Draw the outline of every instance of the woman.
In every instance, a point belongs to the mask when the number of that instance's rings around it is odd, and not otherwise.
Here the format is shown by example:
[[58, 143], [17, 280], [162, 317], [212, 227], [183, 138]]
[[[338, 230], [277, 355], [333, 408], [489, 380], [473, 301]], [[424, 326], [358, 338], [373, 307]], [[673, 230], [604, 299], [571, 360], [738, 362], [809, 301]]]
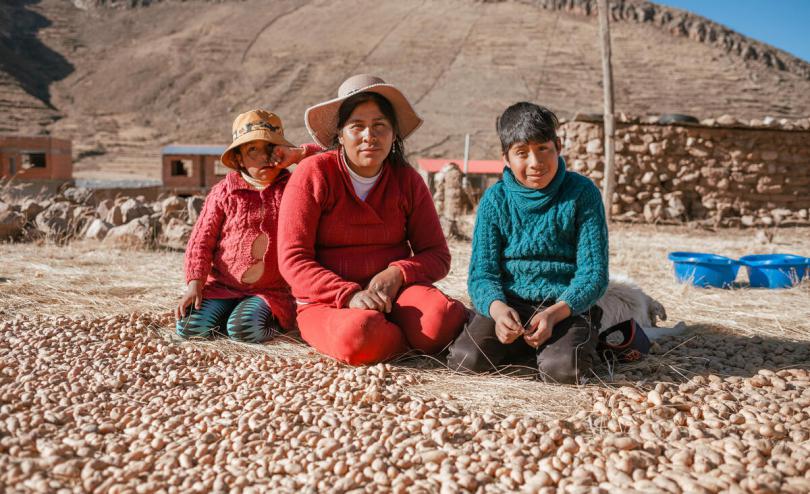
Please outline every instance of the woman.
[[466, 308], [431, 285], [448, 274], [451, 258], [429, 191], [419, 174], [406, 162], [402, 142], [423, 123], [401, 91], [375, 76], [359, 75], [349, 78], [339, 87], [338, 98], [310, 107], [304, 116], [309, 131], [317, 143], [332, 150], [302, 161], [287, 185], [280, 210], [279, 255], [281, 273], [291, 286], [298, 305], [297, 322], [304, 340], [319, 351], [353, 365], [377, 363], [414, 349], [426, 353], [438, 352], [453, 340], [466, 320]]

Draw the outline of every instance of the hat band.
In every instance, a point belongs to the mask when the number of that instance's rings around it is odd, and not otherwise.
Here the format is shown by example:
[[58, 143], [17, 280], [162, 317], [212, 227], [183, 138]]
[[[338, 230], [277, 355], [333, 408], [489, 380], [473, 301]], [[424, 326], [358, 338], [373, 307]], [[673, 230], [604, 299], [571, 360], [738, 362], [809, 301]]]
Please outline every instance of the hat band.
[[256, 130], [267, 129], [274, 133], [281, 133], [283, 136], [283, 132], [280, 132], [280, 127], [273, 126], [273, 125], [267, 122], [249, 122], [244, 126], [233, 133], [233, 141], [245, 134]]

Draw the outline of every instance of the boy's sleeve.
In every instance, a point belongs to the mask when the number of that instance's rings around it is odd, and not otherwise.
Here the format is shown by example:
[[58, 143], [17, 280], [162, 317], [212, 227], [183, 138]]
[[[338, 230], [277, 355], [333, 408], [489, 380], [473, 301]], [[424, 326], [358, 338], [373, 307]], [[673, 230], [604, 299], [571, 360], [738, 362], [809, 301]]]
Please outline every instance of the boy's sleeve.
[[406, 227], [408, 240], [414, 255], [402, 260], [392, 262], [390, 266], [396, 266], [402, 271], [405, 286], [417, 283], [433, 283], [444, 278], [450, 270], [451, 257], [446, 239], [443, 233], [433, 201], [427, 186], [415, 171], [410, 178], [413, 195], [411, 210], [408, 215]]
[[468, 275], [468, 290], [474, 306], [479, 313], [491, 317], [489, 311], [490, 306], [495, 300], [506, 301], [502, 285], [501, 262], [504, 244], [499, 225], [499, 216], [491, 194], [487, 191], [479, 204], [472, 242], [472, 252]]
[[211, 269], [214, 248], [219, 238], [225, 216], [221, 203], [221, 189], [217, 188], [211, 191], [206, 198], [203, 207], [190, 235], [186, 250], [184, 263], [186, 278], [186, 283], [195, 279], [205, 282]]
[[576, 221], [577, 228], [576, 237], [577, 241], [576, 258], [577, 268], [574, 276], [568, 288], [558, 297], [558, 301], [565, 301], [569, 306], [573, 314], [580, 314], [593, 306], [606, 290], [609, 276], [608, 231], [601, 196], [597, 188], [591, 182], [577, 202]]

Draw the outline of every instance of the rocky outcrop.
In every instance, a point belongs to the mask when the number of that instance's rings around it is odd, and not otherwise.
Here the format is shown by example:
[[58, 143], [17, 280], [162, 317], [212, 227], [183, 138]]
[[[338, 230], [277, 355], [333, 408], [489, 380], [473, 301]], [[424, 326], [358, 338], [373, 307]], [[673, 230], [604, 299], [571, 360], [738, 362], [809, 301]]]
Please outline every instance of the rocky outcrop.
[[[722, 25], [690, 12], [669, 7], [642, 0], [610, 0], [611, 20], [653, 25], [675, 36], [685, 37], [703, 43], [722, 48], [726, 52], [747, 61], [753, 61], [778, 70], [786, 71], [810, 80], [810, 64], [786, 52], [744, 36]], [[531, 4], [544, 9], [564, 11], [580, 15], [597, 16], [597, 0], [519, 0], [523, 3]]]

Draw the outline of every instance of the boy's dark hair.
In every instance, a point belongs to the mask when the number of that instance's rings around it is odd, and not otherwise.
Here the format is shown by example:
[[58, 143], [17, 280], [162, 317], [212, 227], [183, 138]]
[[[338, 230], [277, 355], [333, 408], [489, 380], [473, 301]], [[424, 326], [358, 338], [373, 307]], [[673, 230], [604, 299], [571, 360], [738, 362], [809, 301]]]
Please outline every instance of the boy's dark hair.
[[[370, 92], [362, 92], [353, 95], [343, 101], [338, 110], [338, 119], [337, 126], [338, 134], [345, 124], [356, 107], [363, 103], [371, 101], [376, 103], [381, 112], [391, 124], [394, 132], [394, 137], [391, 151], [386, 158], [392, 166], [410, 166], [405, 157], [404, 142], [400, 135], [396, 113], [393, 106], [388, 99], [378, 93]], [[339, 145], [338, 135], [336, 134], [332, 148], [337, 148]]]
[[557, 116], [548, 108], [528, 102], [519, 102], [508, 107], [496, 120], [496, 127], [501, 143], [503, 153], [506, 155], [513, 144], [520, 142], [546, 142], [556, 140], [557, 136], [556, 130], [559, 124]]

